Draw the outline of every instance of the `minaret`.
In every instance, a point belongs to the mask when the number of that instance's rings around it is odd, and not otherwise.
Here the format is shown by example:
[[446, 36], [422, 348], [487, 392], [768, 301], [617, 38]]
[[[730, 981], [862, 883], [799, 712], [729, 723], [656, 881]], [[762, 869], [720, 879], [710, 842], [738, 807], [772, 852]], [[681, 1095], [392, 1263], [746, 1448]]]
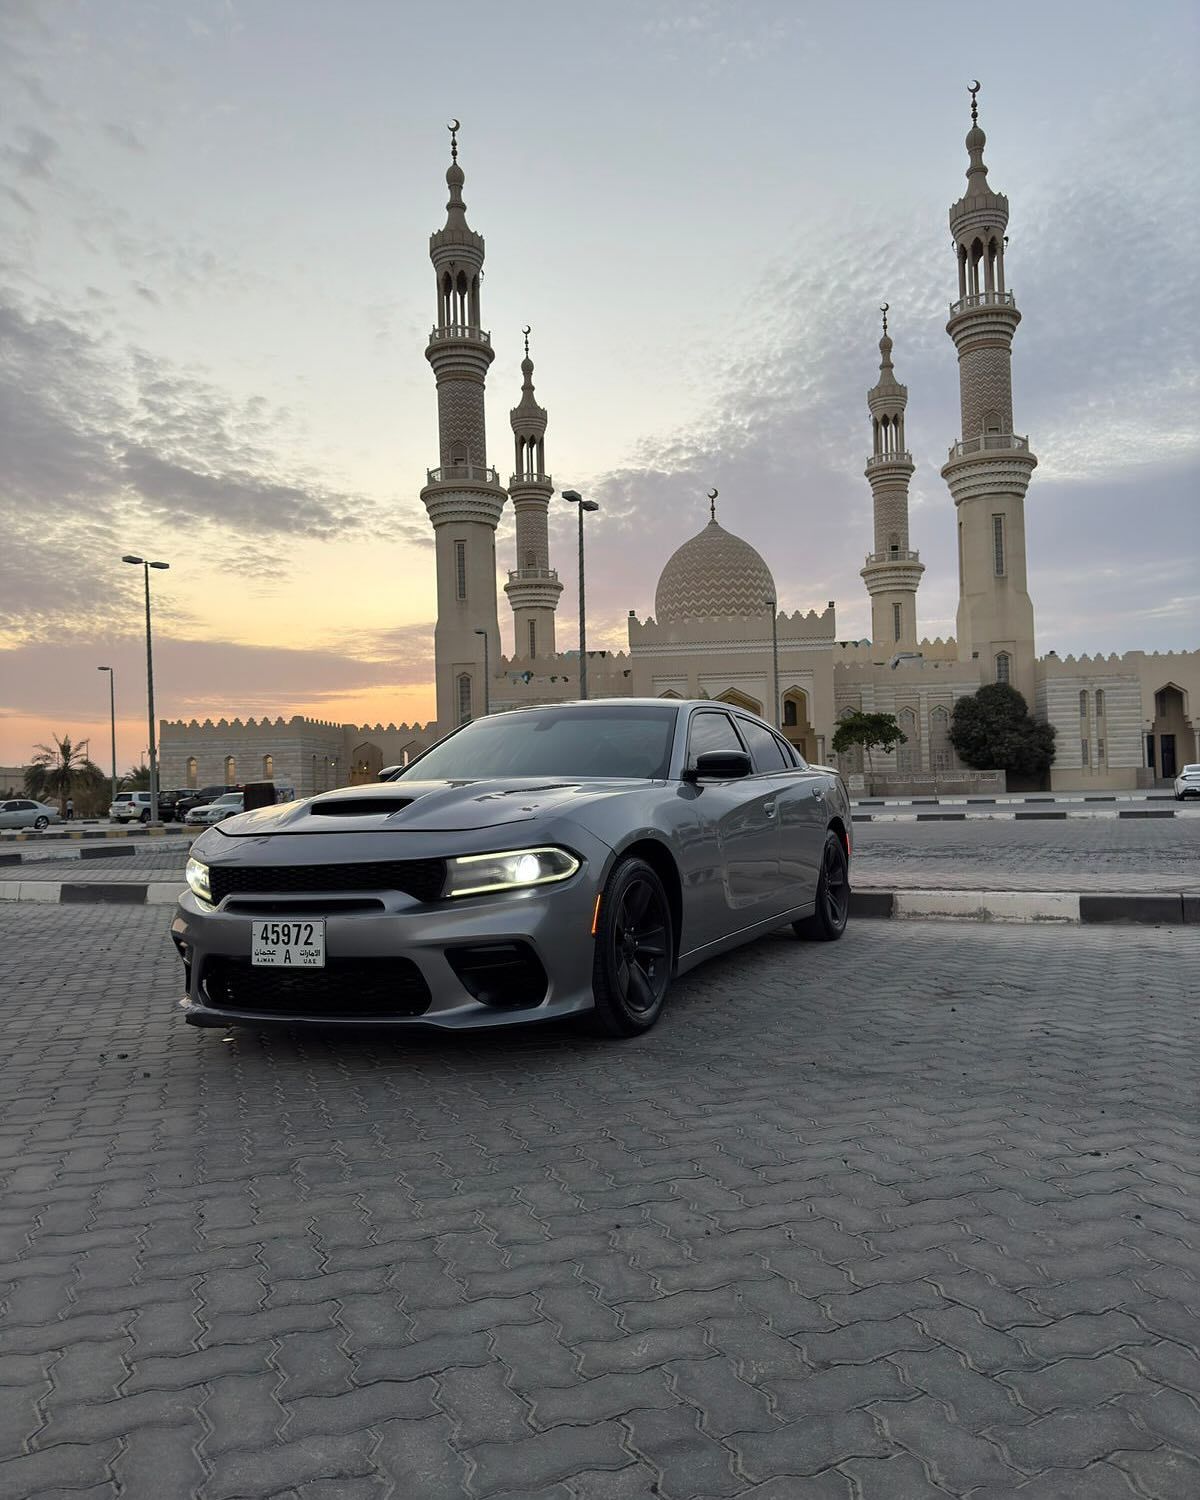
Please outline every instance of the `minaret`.
[[985, 136], [977, 121], [977, 82], [971, 87], [972, 126], [965, 139], [969, 157], [966, 194], [950, 208], [949, 220], [958, 271], [958, 300], [952, 304], [946, 328], [958, 349], [962, 432], [942, 471], [957, 508], [960, 593], [957, 620], [959, 659], [977, 661], [983, 682], [1008, 681], [1034, 706], [1034, 618], [1027, 589], [1024, 497], [1036, 461], [1026, 438], [1013, 433], [1011, 381], [1011, 343], [1021, 316], [1004, 278], [1008, 200], [990, 188], [983, 158]]
[[467, 226], [462, 191], [465, 176], [457, 160], [457, 120], [451, 125], [452, 161], [446, 175], [449, 192], [446, 226], [430, 236], [430, 255], [437, 281], [437, 318], [425, 353], [437, 378], [440, 466], [429, 471], [421, 496], [435, 531], [437, 598], [435, 653], [437, 722], [444, 731], [485, 712], [484, 661], [500, 661], [497, 609], [495, 534], [506, 496], [495, 470], [487, 467], [485, 429], [485, 378], [494, 356], [489, 334], [480, 327], [480, 286], [484, 257], [484, 239]]
[[544, 437], [547, 425], [547, 412], [534, 399], [533, 362], [529, 355], [529, 326], [525, 326], [522, 399], [509, 415], [515, 441], [515, 469], [508, 488], [515, 512], [517, 568], [510, 572], [505, 587], [514, 616], [514, 657], [541, 658], [555, 653], [555, 610], [563, 586], [549, 564], [548, 507], [553, 491], [552, 478], [545, 471]]
[[879, 382], [868, 392], [867, 399], [873, 427], [873, 451], [864, 470], [872, 491], [874, 515], [874, 548], [861, 572], [872, 602], [872, 646], [890, 652], [917, 651], [916, 593], [924, 567], [917, 552], [909, 549], [908, 486], [914, 467], [905, 443], [904, 416], [908, 398], [907, 387], [896, 382], [891, 356], [894, 343], [888, 334], [887, 316], [888, 305], [884, 303]]

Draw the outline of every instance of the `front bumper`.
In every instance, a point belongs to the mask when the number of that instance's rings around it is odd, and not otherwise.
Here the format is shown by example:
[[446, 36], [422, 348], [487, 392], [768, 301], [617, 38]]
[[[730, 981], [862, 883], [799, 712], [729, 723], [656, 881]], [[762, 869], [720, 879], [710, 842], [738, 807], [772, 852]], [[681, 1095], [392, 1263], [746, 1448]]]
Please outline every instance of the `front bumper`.
[[[333, 1004], [323, 997], [319, 1009], [263, 1008], [230, 999], [214, 976], [249, 962], [253, 916], [251, 898], [240, 899], [236, 912], [210, 907], [188, 891], [182, 894], [170, 931], [185, 964], [186, 990], [179, 1003], [188, 1022], [199, 1026], [257, 1025], [317, 1026], [350, 1029], [393, 1025], [461, 1029], [492, 1028], [569, 1016], [592, 1008], [593, 940], [590, 933], [597, 887], [587, 865], [569, 881], [525, 891], [423, 903], [399, 892], [387, 892], [383, 909], [358, 911], [316, 910], [313, 898], [304, 898], [302, 915], [322, 915], [326, 930], [326, 971], [334, 980], [360, 972], [364, 959], [386, 974], [390, 963], [407, 977], [414, 965], [429, 997], [419, 1014], [409, 1014], [413, 985], [406, 980], [402, 999], [398, 980], [396, 1013], [380, 1008], [377, 983], [370, 1015], [355, 1009], [353, 976], [342, 985], [342, 995]], [[545, 984], [531, 985], [528, 997], [507, 993], [502, 1005], [475, 998], [447, 954], [451, 951], [514, 944], [533, 952], [545, 975]], [[273, 973], [324, 972], [252, 970], [255, 985], [265, 985]], [[277, 898], [271, 905], [262, 915], [279, 915], [282, 905]]]

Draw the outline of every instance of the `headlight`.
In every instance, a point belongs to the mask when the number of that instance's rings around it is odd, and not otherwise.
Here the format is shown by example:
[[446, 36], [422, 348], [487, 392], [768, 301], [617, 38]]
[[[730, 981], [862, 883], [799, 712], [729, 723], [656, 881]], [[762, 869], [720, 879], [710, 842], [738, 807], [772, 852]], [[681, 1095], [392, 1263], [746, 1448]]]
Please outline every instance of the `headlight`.
[[453, 897], [532, 887], [569, 879], [580, 867], [580, 860], [565, 850], [553, 846], [451, 858], [447, 862], [447, 877], [444, 896]]
[[186, 880], [189, 887], [194, 894], [201, 899], [208, 902], [212, 902], [212, 895], [209, 874], [209, 866], [202, 861], [193, 857], [188, 858], [186, 868]]

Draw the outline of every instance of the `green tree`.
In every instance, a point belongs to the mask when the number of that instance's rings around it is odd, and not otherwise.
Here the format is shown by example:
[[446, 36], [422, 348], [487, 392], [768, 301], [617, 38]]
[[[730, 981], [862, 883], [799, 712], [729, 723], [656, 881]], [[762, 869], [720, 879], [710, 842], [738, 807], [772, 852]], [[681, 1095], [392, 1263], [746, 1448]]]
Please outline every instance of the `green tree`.
[[893, 715], [882, 713], [868, 713], [855, 709], [845, 711], [839, 720], [832, 741], [832, 748], [839, 755], [858, 745], [866, 751], [869, 774], [873, 776], [873, 750], [880, 749], [889, 755], [898, 744], [906, 743], [906, 737], [900, 729]]
[[74, 743], [70, 737], [54, 733], [51, 745], [39, 744], [35, 746], [36, 753], [23, 773], [26, 794], [39, 800], [58, 799], [60, 817], [65, 818], [67, 798], [74, 799], [103, 779], [103, 773], [87, 756], [88, 740]]
[[149, 790], [149, 766], [132, 766], [121, 778], [120, 787], [124, 790]]
[[983, 687], [974, 695], [959, 699], [954, 707], [949, 737], [961, 760], [970, 768], [1003, 770], [1023, 778], [1043, 777], [1055, 760], [1055, 727], [1030, 715], [1024, 696], [1009, 684], [993, 683]]

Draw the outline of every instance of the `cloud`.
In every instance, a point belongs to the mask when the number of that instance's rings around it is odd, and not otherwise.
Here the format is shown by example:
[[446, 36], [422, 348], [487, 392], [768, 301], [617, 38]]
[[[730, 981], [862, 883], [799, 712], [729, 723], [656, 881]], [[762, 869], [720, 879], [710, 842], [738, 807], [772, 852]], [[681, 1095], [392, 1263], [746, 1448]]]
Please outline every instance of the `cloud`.
[[[20, 635], [62, 634], [65, 620], [80, 631], [104, 629], [116, 619], [112, 576], [122, 537], [141, 517], [167, 522], [184, 543], [211, 534], [234, 547], [234, 566], [244, 573], [281, 572], [276, 539], [282, 534], [330, 542], [384, 526], [384, 508], [366, 495], [345, 491], [282, 459], [288, 419], [258, 396], [242, 401], [142, 350], [125, 348], [105, 333], [94, 314], [48, 305], [33, 307], [0, 287], [0, 536], [0, 625]], [[399, 540], [427, 541], [427, 528], [386, 516], [388, 535]]]
[[51, 166], [61, 152], [56, 140], [41, 130], [33, 127], [22, 126], [15, 131], [20, 144], [0, 147], [0, 159], [8, 163], [24, 178], [48, 181], [51, 177]]
[[[298, 649], [189, 638], [155, 637], [156, 709], [166, 719], [290, 712], [296, 703], [320, 704], [367, 690], [421, 685], [432, 678], [432, 622], [381, 635], [369, 656], [348, 653], [350, 642], [332, 641], [324, 648]], [[114, 633], [83, 640], [30, 642], [0, 654], [0, 717], [18, 713], [66, 724], [78, 719], [82, 706], [99, 701], [96, 667], [100, 661], [115, 668], [118, 716], [133, 716], [145, 706], [145, 660], [143, 640]]]
[[121, 123], [108, 122], [104, 124], [102, 128], [104, 132], [112, 141], [126, 150], [136, 153], [144, 153], [146, 149], [145, 145], [132, 129]]

